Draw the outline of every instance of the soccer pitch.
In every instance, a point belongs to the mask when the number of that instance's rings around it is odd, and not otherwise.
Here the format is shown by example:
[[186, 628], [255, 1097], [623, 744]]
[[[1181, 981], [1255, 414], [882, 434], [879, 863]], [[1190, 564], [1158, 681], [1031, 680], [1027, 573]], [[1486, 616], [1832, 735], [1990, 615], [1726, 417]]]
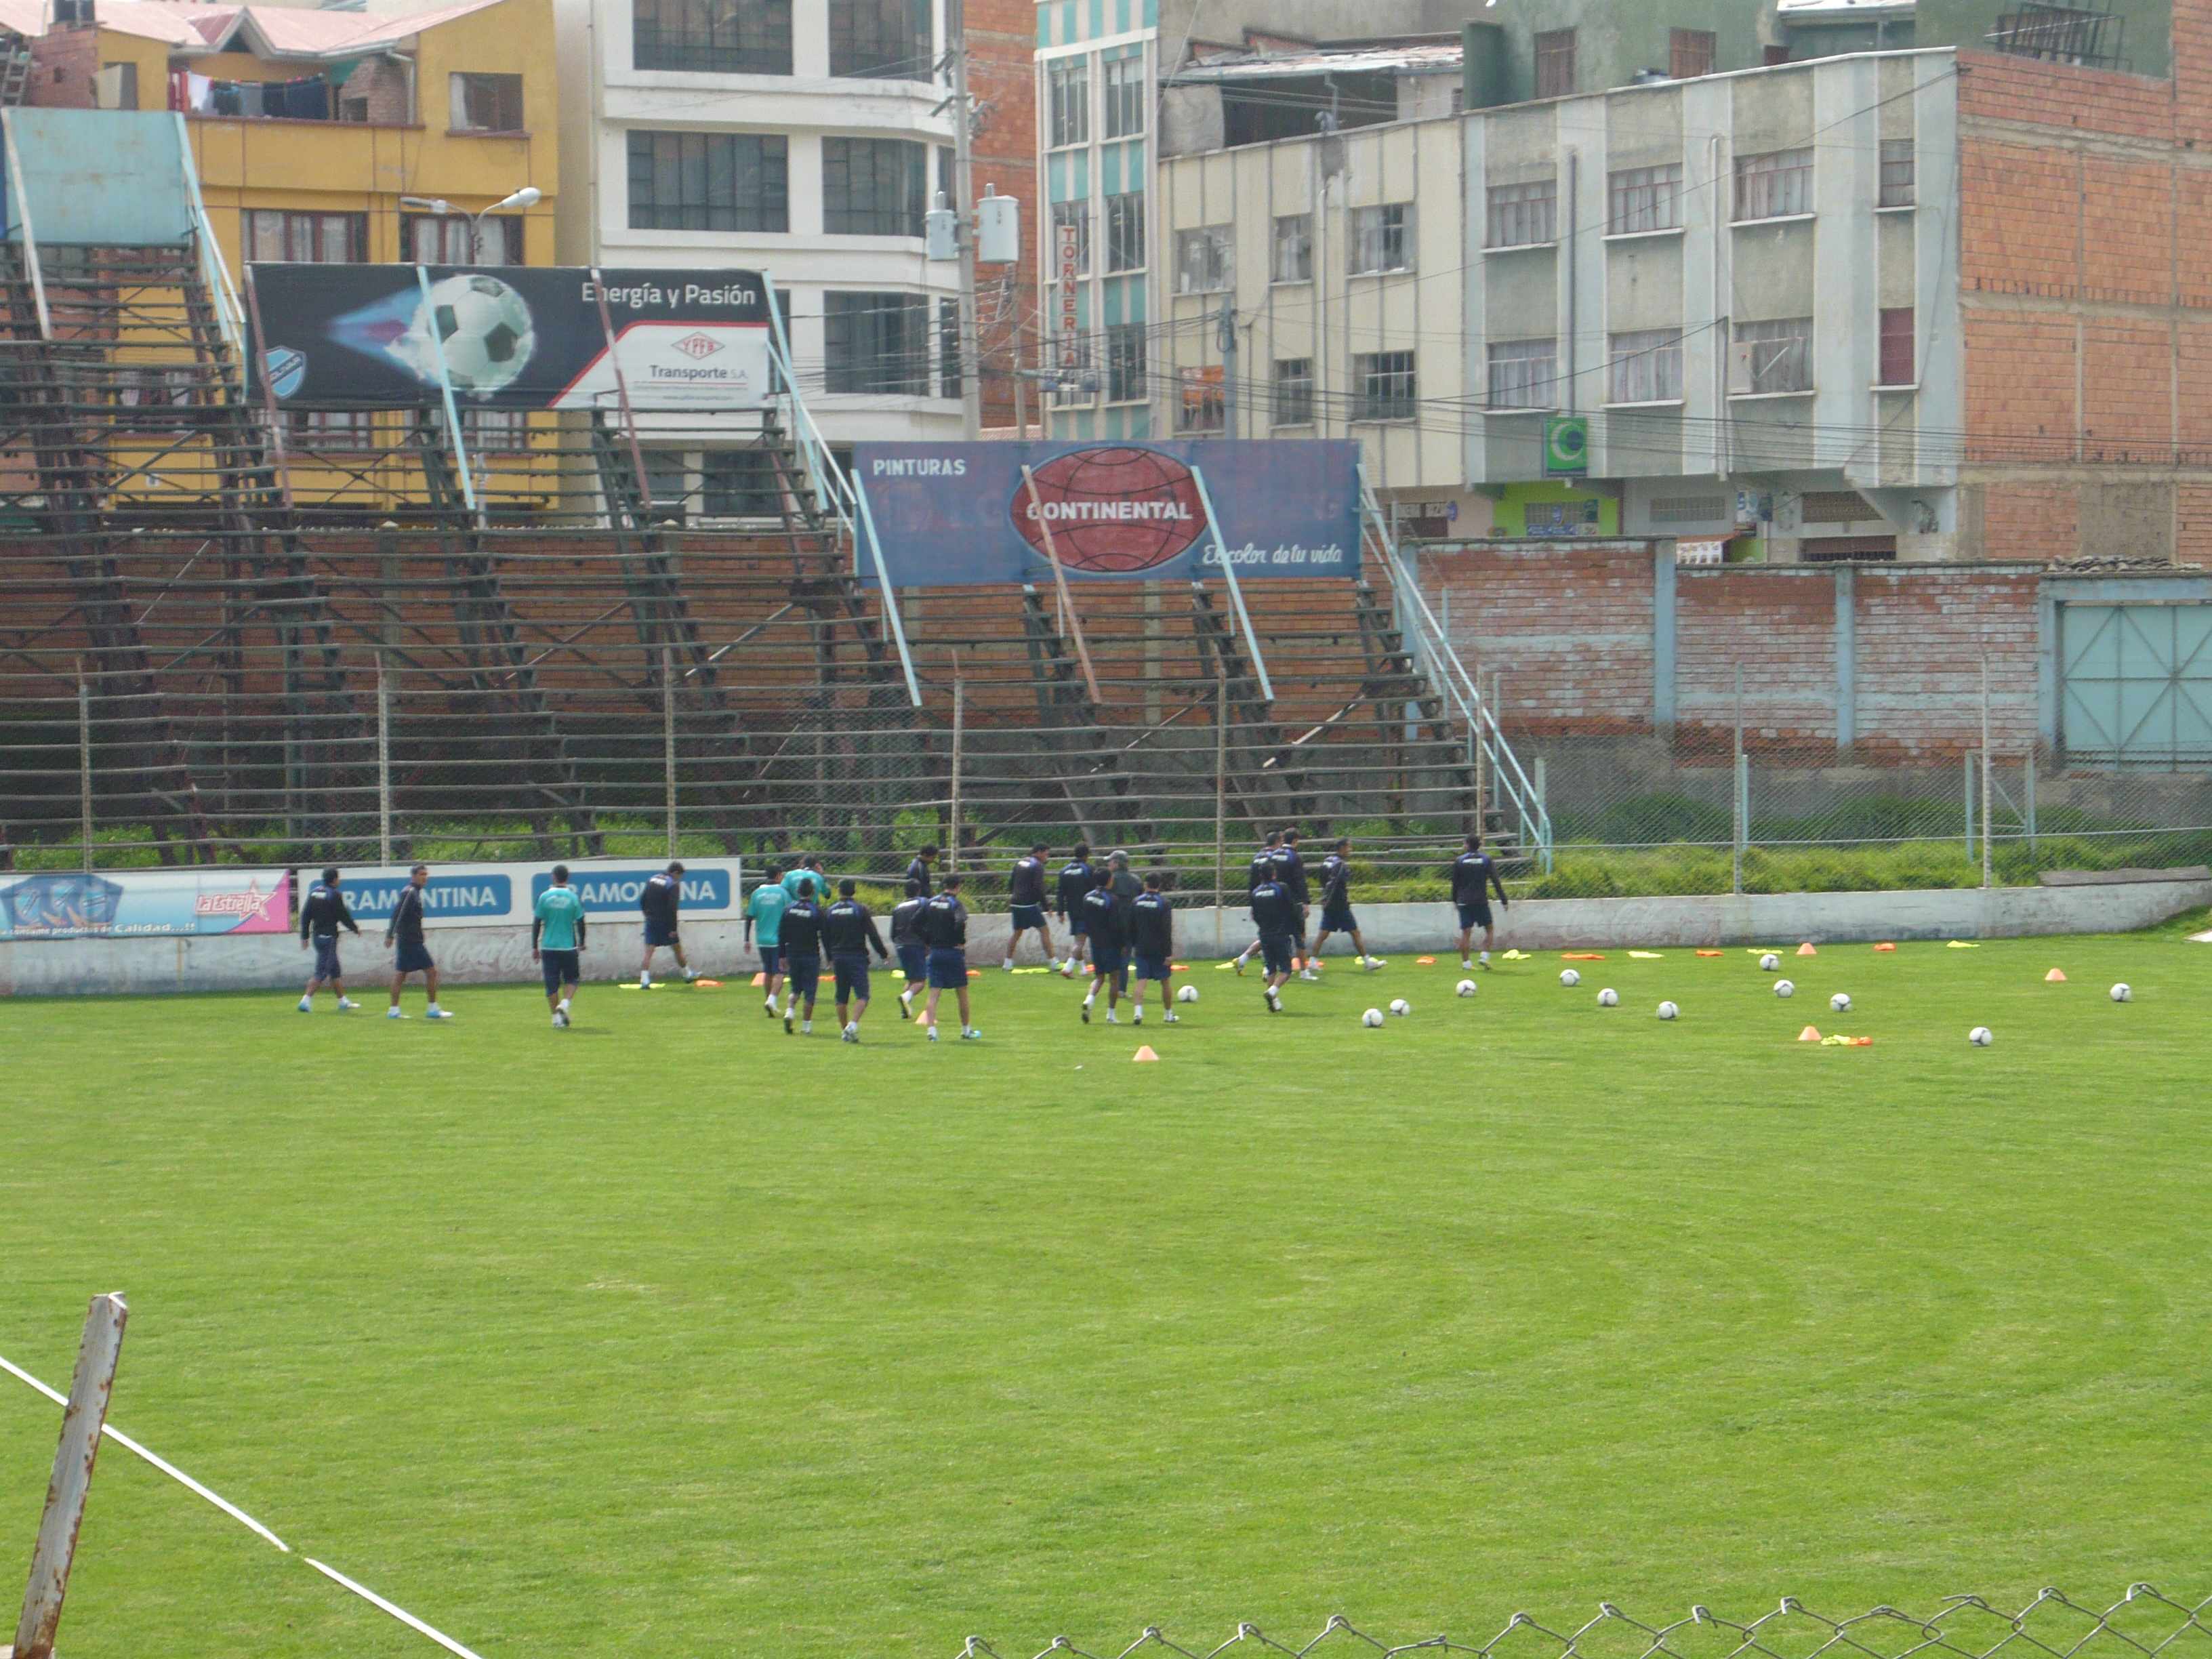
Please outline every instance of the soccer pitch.
[[[533, 1656], [953, 1655], [971, 1632], [1026, 1656], [1060, 1632], [1110, 1655], [1151, 1620], [1190, 1644], [1244, 1620], [1300, 1640], [1338, 1610], [1387, 1638], [1488, 1638], [1516, 1607], [1567, 1620], [1607, 1596], [1648, 1620], [1701, 1602], [1741, 1618], [1792, 1592], [1831, 1613], [2055, 1585], [2101, 1601], [2139, 1577], [2192, 1601], [2211, 1589], [2212, 1492], [2201, 1477], [2212, 1408], [2212, 1095], [2206, 1073], [2212, 950], [2182, 939], [2203, 917], [2146, 935], [1786, 953], [1789, 1002], [1745, 950], [1586, 962], [1570, 991], [1555, 954], [1501, 965], [1462, 1000], [1455, 957], [1292, 984], [1272, 1018], [1258, 988], [1194, 957], [1185, 1024], [1144, 1029], [1162, 1064], [1132, 1065], [1139, 1033], [1077, 1022], [1074, 986], [991, 969], [975, 983], [983, 1042], [924, 1044], [880, 978], [861, 1046], [786, 1036], [747, 989], [583, 990], [574, 1030], [553, 1031], [533, 988], [451, 990], [452, 1024], [388, 1024], [364, 975], [362, 1014], [297, 1016], [291, 995], [0, 1003], [7, 1079], [0, 1354], [65, 1387], [88, 1296], [120, 1288], [133, 1308], [111, 1420], [283, 1534], [288, 1558], [112, 1445], [100, 1461], [59, 1648], [70, 1659], [435, 1654], [432, 1645], [307, 1570], [313, 1553], [495, 1659]], [[60, 1413], [0, 1376], [0, 1559], [27, 1560]], [[1804, 1024], [1876, 1039], [1848, 1049], [1797, 1043]], [[1369, 1031], [1358, 1012], [1401, 995], [1413, 1012]], [[621, 931], [587, 957], [604, 971], [634, 957]]]

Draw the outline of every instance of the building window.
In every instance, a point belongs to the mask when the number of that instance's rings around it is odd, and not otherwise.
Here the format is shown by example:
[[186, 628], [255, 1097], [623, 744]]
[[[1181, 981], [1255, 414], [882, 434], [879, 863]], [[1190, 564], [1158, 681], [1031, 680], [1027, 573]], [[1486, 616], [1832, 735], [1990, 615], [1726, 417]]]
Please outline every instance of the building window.
[[1142, 401], [1147, 397], [1146, 328], [1142, 323], [1116, 325], [1105, 331], [1108, 374], [1107, 397], [1109, 402]]
[[1680, 163], [1618, 172], [1610, 175], [1608, 228], [1614, 234], [1666, 230], [1680, 228], [1683, 169]]
[[1813, 149], [1805, 148], [1738, 158], [1735, 174], [1735, 218], [1741, 222], [1803, 215], [1813, 211]]
[[1089, 62], [1087, 58], [1079, 57], [1051, 63], [1047, 71], [1050, 147], [1060, 148], [1085, 144], [1089, 141]]
[[1576, 90], [1576, 30], [1566, 29], [1538, 33], [1534, 37], [1535, 66], [1535, 96], [1540, 99], [1569, 96]]
[[1552, 338], [1492, 343], [1488, 349], [1488, 405], [1493, 408], [1544, 409], [1556, 407], [1559, 398], [1557, 342]]
[[1177, 412], [1178, 430], [1194, 433], [1220, 433], [1225, 428], [1225, 405], [1224, 369], [1220, 364], [1198, 368], [1186, 368], [1180, 371], [1180, 399]]
[[498, 132], [520, 132], [525, 130], [521, 76], [503, 74], [459, 73], [449, 75], [450, 125], [454, 131]]
[[927, 198], [927, 145], [902, 140], [825, 137], [822, 142], [824, 233], [883, 236], [921, 236]]
[[1556, 240], [1556, 180], [1547, 180], [1536, 183], [1490, 187], [1487, 195], [1487, 246], [1505, 247], [1549, 244]]
[[1353, 381], [1358, 400], [1356, 419], [1363, 421], [1413, 420], [1418, 413], [1414, 352], [1411, 350], [1356, 355], [1353, 360]]
[[787, 141], [781, 136], [715, 134], [633, 131], [629, 136], [629, 227], [632, 228], [735, 232], [782, 232], [788, 229]]
[[472, 454], [520, 454], [527, 453], [527, 415], [522, 410], [468, 408], [461, 411], [465, 441]]
[[831, 0], [829, 7], [830, 72], [833, 76], [885, 78], [925, 81], [930, 78], [933, 63], [929, 0]]
[[1917, 383], [1915, 343], [1915, 313], [1913, 307], [1882, 308], [1879, 314], [1879, 384], [1885, 386], [1906, 386]]
[[1353, 209], [1352, 216], [1348, 270], [1353, 275], [1406, 271], [1413, 269], [1414, 246], [1414, 209], [1413, 204], [1395, 204]]
[[1612, 337], [1609, 368], [1608, 399], [1616, 404], [1677, 402], [1683, 397], [1681, 334], [1678, 329], [1618, 332]]
[[[310, 453], [360, 453], [373, 452], [377, 446], [374, 416], [370, 411], [292, 410], [283, 412], [287, 443], [301, 452]], [[471, 435], [471, 447], [476, 447]]]
[[938, 338], [939, 397], [956, 400], [963, 395], [963, 372], [962, 358], [959, 301], [955, 299], [940, 299], [938, 303]]
[[1314, 384], [1312, 359], [1274, 360], [1271, 386], [1271, 424], [1279, 427], [1309, 424], [1314, 420]]
[[1052, 398], [1055, 406], [1063, 407], [1091, 404], [1096, 397], [1096, 383], [1092, 370], [1091, 341], [1088, 336], [1072, 333], [1056, 336], [1052, 347], [1054, 362]]
[[1716, 36], [1713, 33], [1679, 28], [1670, 30], [1669, 75], [1676, 80], [1700, 77], [1711, 73], [1715, 62]]
[[1145, 232], [1145, 199], [1140, 192], [1130, 192], [1105, 198], [1107, 271], [1120, 272], [1144, 268], [1146, 262]]
[[783, 488], [774, 453], [762, 447], [703, 452], [700, 458], [701, 511], [706, 518], [757, 519], [781, 517], [783, 504]]
[[1109, 140], [1140, 135], [1146, 131], [1146, 85], [1141, 52], [1103, 64], [1103, 136]]
[[1074, 252], [1073, 272], [1078, 276], [1089, 276], [1091, 270], [1091, 203], [1087, 200], [1054, 203], [1050, 211], [1054, 234], [1051, 254], [1055, 274], [1065, 274], [1066, 264], [1062, 255], [1064, 228], [1073, 228]]
[[892, 292], [834, 292], [824, 294], [824, 390], [833, 394], [926, 396], [930, 380], [929, 307], [925, 296]]
[[1176, 234], [1176, 269], [1177, 291], [1185, 294], [1227, 291], [1234, 288], [1234, 258], [1233, 227], [1224, 225], [1178, 231]]
[[633, 67], [637, 70], [743, 73], [787, 76], [793, 74], [793, 0], [633, 0]]
[[366, 214], [300, 212], [268, 210], [246, 210], [242, 216], [245, 256], [249, 262], [358, 263], [367, 259], [367, 217]]
[[519, 265], [524, 263], [524, 221], [519, 215], [487, 217], [477, 222], [473, 237], [471, 222], [464, 216], [404, 215], [401, 220], [401, 256], [403, 262], [436, 265]]
[[1735, 389], [1740, 392], [1769, 394], [1808, 392], [1813, 389], [1811, 354], [1812, 318], [1802, 318], [1736, 325], [1735, 334], [1740, 366]]
[[1912, 138], [1881, 141], [1878, 207], [1911, 207], [1916, 201], [1916, 149]]
[[1289, 283], [1310, 282], [1313, 276], [1313, 244], [1311, 216], [1306, 213], [1276, 217], [1273, 222], [1271, 271], [1273, 283]]

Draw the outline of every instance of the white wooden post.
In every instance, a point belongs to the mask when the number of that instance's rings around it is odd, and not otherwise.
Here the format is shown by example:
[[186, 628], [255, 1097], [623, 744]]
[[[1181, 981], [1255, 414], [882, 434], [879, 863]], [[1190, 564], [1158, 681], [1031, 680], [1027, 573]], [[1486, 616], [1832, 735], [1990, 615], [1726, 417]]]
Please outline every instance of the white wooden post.
[[114, 1378], [128, 1310], [121, 1293], [94, 1296], [89, 1306], [13, 1650], [15, 1659], [51, 1659]]

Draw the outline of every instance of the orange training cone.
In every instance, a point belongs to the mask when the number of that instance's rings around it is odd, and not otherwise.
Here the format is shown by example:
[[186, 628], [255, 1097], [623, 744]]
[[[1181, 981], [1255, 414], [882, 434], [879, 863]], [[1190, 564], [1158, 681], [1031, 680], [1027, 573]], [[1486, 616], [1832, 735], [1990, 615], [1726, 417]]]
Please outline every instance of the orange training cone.
[[1875, 951], [1881, 952], [1894, 952], [1898, 946], [1893, 942], [1876, 943], [1873, 947]]
[[1149, 1045], [1142, 1045], [1133, 1057], [1134, 1062], [1157, 1062], [1160, 1058]]
[[2045, 983], [2067, 982], [2067, 977], [2060, 968], [2054, 967], [2045, 975]]
[[764, 972], [759, 972], [753, 975], [750, 983], [755, 988], [763, 988], [766, 983], [766, 976]]
[[1808, 1024], [1801, 1032], [1797, 1040], [1802, 1042], [1820, 1042], [1822, 1039], [1817, 1029]]
[[1815, 948], [1810, 941], [1801, 944], [1796, 954], [1800, 957], [1810, 957], [1817, 954]]

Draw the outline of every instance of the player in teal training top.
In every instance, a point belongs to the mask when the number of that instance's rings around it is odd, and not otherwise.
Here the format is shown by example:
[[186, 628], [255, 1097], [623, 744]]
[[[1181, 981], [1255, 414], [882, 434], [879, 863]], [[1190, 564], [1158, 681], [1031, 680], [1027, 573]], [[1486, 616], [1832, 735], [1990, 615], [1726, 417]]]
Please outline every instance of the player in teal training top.
[[748, 944], [754, 939], [756, 927], [766, 991], [765, 1011], [771, 1018], [777, 1014], [777, 994], [781, 981], [781, 930], [782, 916], [793, 900], [793, 893], [782, 884], [783, 872], [779, 864], [769, 864], [765, 878], [750, 896], [744, 911], [744, 933]]
[[569, 872], [566, 865], [556, 865], [551, 872], [551, 884], [540, 895], [534, 908], [532, 935], [533, 959], [540, 962], [553, 1024], [556, 1029], [570, 1026], [572, 1001], [580, 981], [580, 955], [586, 944], [586, 922], [583, 902], [569, 884]]

